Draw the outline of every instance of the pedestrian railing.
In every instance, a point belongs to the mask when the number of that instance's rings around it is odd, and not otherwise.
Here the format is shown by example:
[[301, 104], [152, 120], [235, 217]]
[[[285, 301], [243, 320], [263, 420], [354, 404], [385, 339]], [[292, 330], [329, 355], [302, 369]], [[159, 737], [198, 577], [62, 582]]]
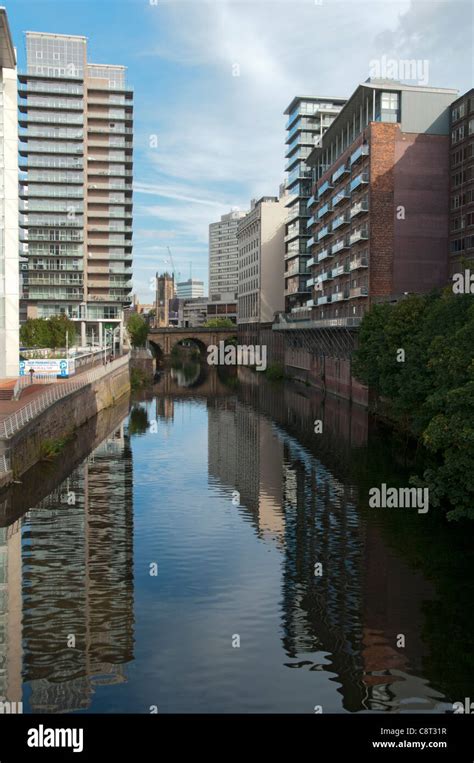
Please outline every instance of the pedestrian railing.
[[0, 422], [0, 439], [7, 439], [11, 437], [34, 418], [59, 399], [63, 398], [101, 378], [107, 374], [128, 364], [130, 356], [126, 355], [83, 373], [76, 379], [58, 384], [50, 384], [48, 389], [39, 396]]

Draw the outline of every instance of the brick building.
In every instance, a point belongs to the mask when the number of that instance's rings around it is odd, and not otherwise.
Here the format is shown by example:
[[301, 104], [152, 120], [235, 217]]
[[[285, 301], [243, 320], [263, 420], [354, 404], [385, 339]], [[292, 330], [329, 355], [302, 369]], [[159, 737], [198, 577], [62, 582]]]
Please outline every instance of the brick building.
[[308, 284], [313, 290], [307, 303], [314, 325], [331, 326], [356, 325], [372, 301], [395, 300], [410, 292], [424, 293], [447, 282], [450, 107], [458, 92], [454, 90], [404, 85], [395, 81], [367, 80], [358, 87], [306, 160], [313, 170], [313, 194], [307, 204], [311, 216], [308, 222], [311, 277]]
[[467, 266], [474, 264], [474, 87], [453, 103], [451, 107], [450, 178], [450, 222], [449, 267], [451, 275], [463, 269], [463, 262]]

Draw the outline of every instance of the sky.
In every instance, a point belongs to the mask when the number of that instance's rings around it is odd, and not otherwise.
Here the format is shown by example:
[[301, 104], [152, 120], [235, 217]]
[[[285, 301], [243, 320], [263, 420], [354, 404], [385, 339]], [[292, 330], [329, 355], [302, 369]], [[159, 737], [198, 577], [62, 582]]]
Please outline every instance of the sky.
[[198, 278], [208, 283], [208, 226], [233, 208], [248, 209], [252, 198], [276, 194], [285, 176], [285, 109], [295, 95], [349, 96], [373, 71], [375, 62], [417, 59], [429, 86], [456, 88], [462, 93], [474, 85], [474, 4], [467, 0], [197, 0], [4, 0], [18, 57], [18, 69], [25, 69], [25, 30], [87, 36], [89, 62], [127, 65], [129, 82], [134, 88], [134, 289], [142, 303], [154, 301], [154, 274], [170, 268], [167, 247], [171, 248], [177, 279]]

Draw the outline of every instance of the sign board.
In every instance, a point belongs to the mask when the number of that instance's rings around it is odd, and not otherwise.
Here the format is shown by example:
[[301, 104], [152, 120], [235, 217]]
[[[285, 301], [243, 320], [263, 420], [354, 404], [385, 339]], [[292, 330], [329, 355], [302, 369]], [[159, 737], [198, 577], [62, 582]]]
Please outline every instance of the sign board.
[[62, 377], [68, 377], [75, 373], [75, 363], [74, 359], [58, 359], [30, 358], [30, 359], [20, 361], [20, 365], [19, 372], [20, 376], [30, 376], [30, 369], [33, 369], [35, 373], [40, 374], [56, 375]]

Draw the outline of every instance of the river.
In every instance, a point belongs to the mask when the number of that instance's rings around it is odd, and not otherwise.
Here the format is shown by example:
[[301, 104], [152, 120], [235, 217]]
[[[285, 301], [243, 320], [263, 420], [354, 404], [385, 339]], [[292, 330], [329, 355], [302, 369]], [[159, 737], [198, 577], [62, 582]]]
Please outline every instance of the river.
[[55, 462], [38, 464], [0, 499], [0, 699], [23, 702], [23, 712], [184, 713], [446, 712], [472, 693], [472, 548], [458, 527], [445, 524], [432, 510], [425, 516], [409, 509], [368, 509], [368, 488], [381, 483], [407, 484], [410, 469], [394, 436], [379, 429], [364, 410], [301, 385], [269, 381], [245, 369], [223, 379], [215, 369], [165, 372], [157, 385], [90, 421]]

